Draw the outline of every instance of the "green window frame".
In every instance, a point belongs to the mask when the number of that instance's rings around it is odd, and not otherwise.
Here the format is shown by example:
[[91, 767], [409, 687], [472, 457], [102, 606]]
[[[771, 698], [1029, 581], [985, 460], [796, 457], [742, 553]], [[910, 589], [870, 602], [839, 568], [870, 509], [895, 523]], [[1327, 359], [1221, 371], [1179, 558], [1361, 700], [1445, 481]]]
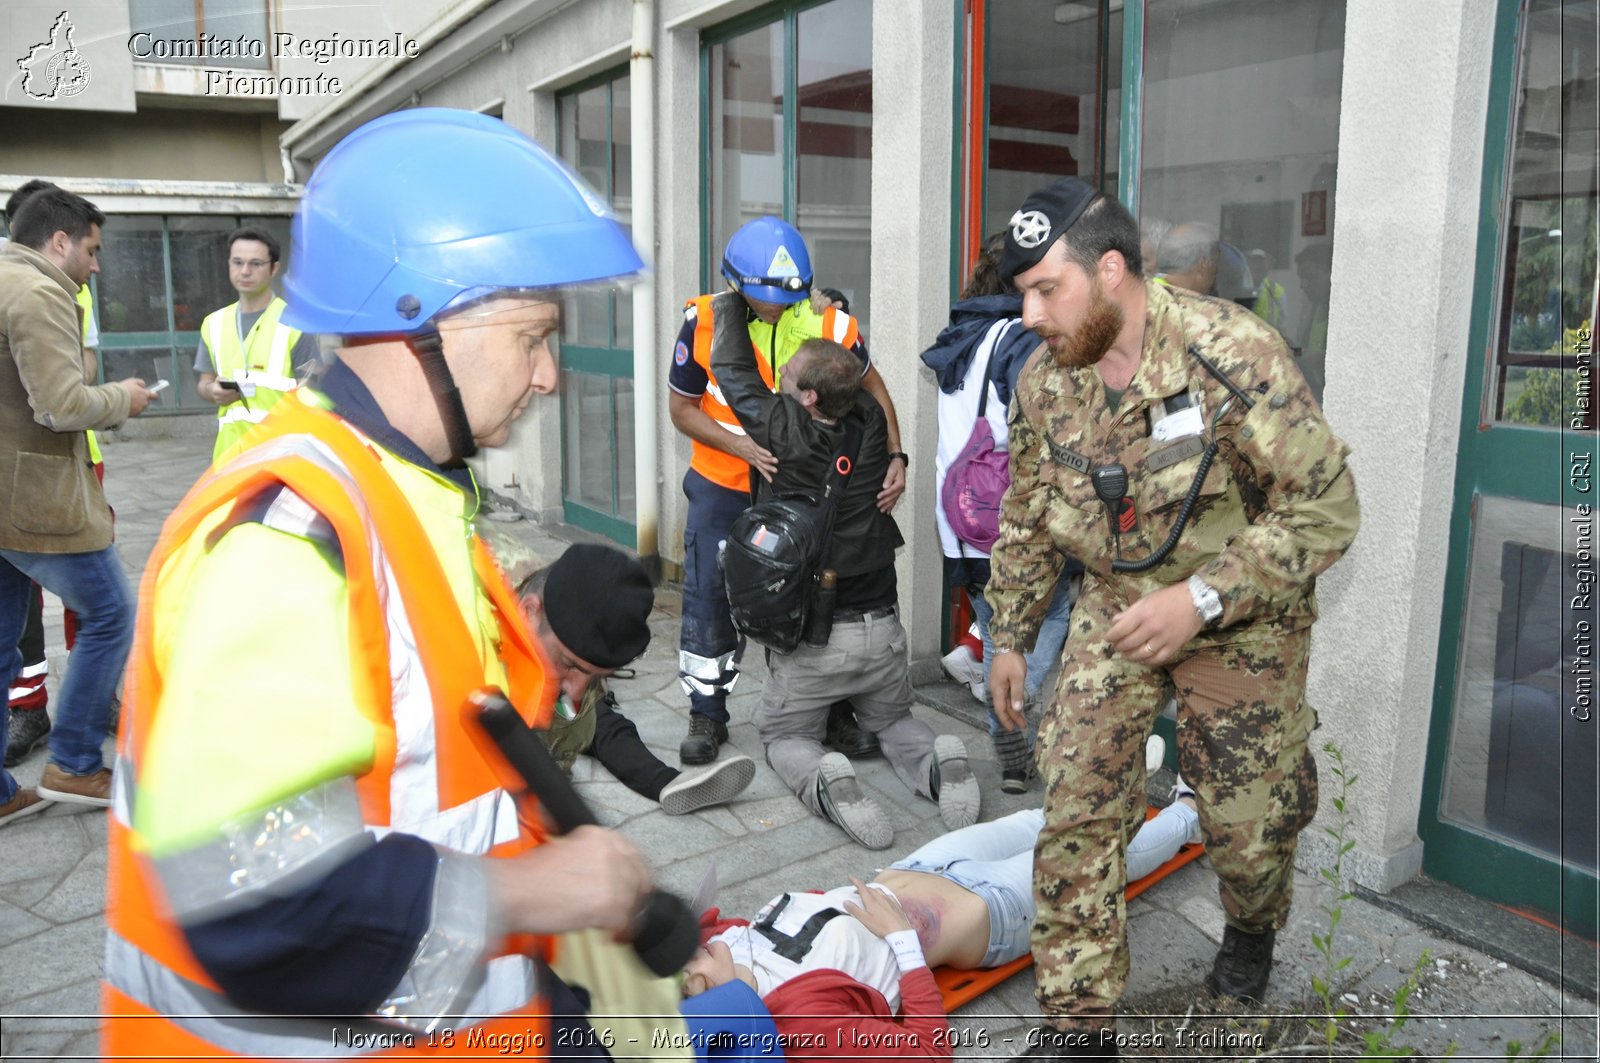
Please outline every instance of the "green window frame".
[[[562, 504], [564, 520], [631, 548], [636, 546], [633, 428], [633, 331], [631, 291], [612, 287], [578, 292], [566, 301], [560, 342], [562, 465]], [[628, 99], [629, 66], [623, 65], [600, 72], [557, 93], [557, 140], [562, 156], [614, 209], [619, 209], [620, 179], [628, 175], [618, 146], [626, 142], [627, 129], [619, 127], [619, 104]], [[603, 137], [595, 139], [579, 129], [572, 113], [598, 89], [604, 121]], [[585, 145], [591, 152], [598, 145], [600, 158], [584, 158]], [[601, 468], [594, 462], [602, 446]], [[597, 433], [593, 417], [599, 417], [600, 429]], [[627, 211], [618, 210], [626, 225]]]
[[[861, 218], [852, 217], [850, 224], [869, 236], [863, 248], [851, 247], [849, 256], [840, 253], [837, 239], [815, 215], [808, 221], [801, 213], [817, 207], [836, 208], [840, 203], [807, 197], [802, 184], [802, 159], [834, 157], [850, 161], [864, 160], [870, 168], [871, 152], [858, 153], [859, 142], [849, 139], [860, 131], [843, 117], [858, 108], [862, 87], [837, 84], [839, 78], [802, 85], [803, 66], [809, 61], [816, 67], [816, 52], [802, 53], [802, 23], [807, 15], [842, 0], [790, 0], [764, 6], [702, 32], [700, 74], [700, 217], [701, 269], [700, 292], [720, 290], [721, 241], [733, 232], [717, 233], [717, 205], [712, 201], [715, 181], [713, 150], [718, 146], [712, 123], [716, 114], [712, 63], [715, 50], [739, 38], [771, 26], [777, 30], [777, 49], [774, 59], [783, 63], [779, 78], [781, 108], [776, 155], [780, 164], [779, 195], [780, 216], [800, 230], [807, 243], [819, 284], [849, 289], [842, 279], [850, 273], [845, 260], [870, 262], [870, 195], [864, 200]], [[850, 292], [851, 312], [869, 332], [870, 294], [865, 276], [856, 276], [857, 286]], [[860, 0], [849, 0], [859, 6], [870, 24], [873, 6]], [[802, 109], [812, 109], [813, 117], [802, 115]], [[870, 58], [865, 69], [870, 84]], [[809, 88], [814, 98], [801, 98]]]

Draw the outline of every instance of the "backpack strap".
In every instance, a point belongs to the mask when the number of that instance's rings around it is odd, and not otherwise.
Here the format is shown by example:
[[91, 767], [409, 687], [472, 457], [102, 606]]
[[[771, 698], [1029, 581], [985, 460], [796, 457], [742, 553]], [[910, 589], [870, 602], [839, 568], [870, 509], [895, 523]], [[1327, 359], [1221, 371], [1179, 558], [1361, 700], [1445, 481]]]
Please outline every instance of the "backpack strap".
[[831, 562], [832, 548], [832, 533], [837, 505], [845, 491], [851, 478], [863, 435], [862, 427], [858, 419], [847, 416], [840, 421], [845, 432], [832, 458], [822, 485], [820, 502], [824, 521], [825, 549], [817, 570], [819, 574]]

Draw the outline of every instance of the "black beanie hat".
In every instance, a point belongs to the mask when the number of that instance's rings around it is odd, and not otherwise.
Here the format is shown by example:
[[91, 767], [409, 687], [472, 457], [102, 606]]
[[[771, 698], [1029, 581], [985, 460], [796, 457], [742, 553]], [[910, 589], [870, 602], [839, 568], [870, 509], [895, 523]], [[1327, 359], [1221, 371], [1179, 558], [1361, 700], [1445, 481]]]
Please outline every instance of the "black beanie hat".
[[1008, 280], [1036, 265], [1060, 236], [1064, 234], [1099, 194], [1094, 187], [1077, 178], [1068, 177], [1059, 179], [1029, 195], [1009, 221], [999, 268], [1001, 275]]
[[653, 605], [653, 590], [648, 576], [640, 562], [617, 549], [595, 544], [577, 544], [569, 548], [549, 569], [543, 592], [543, 611], [554, 634], [572, 654], [601, 669], [621, 668], [639, 657], [647, 648], [651, 635], [648, 622]]

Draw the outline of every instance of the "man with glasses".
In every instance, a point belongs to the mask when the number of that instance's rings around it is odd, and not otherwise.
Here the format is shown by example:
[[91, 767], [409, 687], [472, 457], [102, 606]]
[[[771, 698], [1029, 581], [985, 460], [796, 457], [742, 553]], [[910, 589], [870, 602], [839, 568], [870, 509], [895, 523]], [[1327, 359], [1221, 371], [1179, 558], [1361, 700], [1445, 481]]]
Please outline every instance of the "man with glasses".
[[319, 362], [320, 354], [315, 338], [279, 322], [286, 303], [273, 292], [272, 283], [280, 268], [280, 247], [274, 236], [255, 228], [240, 228], [229, 236], [229, 281], [241, 297], [238, 301], [208, 315], [202, 323], [201, 338], [194, 365], [198, 378], [197, 391], [201, 398], [218, 405], [219, 430], [213, 458], [218, 461], [251, 426], [261, 421], [274, 403], [296, 384], [299, 372]]

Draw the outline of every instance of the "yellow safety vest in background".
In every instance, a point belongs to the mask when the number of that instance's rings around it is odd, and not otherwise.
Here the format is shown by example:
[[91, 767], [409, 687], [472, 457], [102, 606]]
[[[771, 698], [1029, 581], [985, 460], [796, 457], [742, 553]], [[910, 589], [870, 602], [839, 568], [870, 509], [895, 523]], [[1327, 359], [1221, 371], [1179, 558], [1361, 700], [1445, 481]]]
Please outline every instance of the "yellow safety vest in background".
[[[89, 286], [85, 284], [79, 288], [75, 298], [82, 312], [80, 316], [80, 324], [83, 343], [87, 346], [89, 327], [93, 311], [92, 296]], [[86, 430], [86, 441], [91, 462], [98, 467], [104, 462], [98, 443], [96, 433], [92, 430]], [[87, 381], [92, 385], [96, 381]]]
[[275, 296], [241, 342], [239, 303], [233, 304], [206, 316], [200, 329], [212, 356], [217, 378], [255, 385], [254, 394], [218, 408], [219, 430], [213, 457], [215, 463], [255, 424], [260, 422], [281, 397], [296, 386], [291, 360], [292, 351], [301, 335], [300, 331], [281, 324], [279, 319], [287, 304]]

